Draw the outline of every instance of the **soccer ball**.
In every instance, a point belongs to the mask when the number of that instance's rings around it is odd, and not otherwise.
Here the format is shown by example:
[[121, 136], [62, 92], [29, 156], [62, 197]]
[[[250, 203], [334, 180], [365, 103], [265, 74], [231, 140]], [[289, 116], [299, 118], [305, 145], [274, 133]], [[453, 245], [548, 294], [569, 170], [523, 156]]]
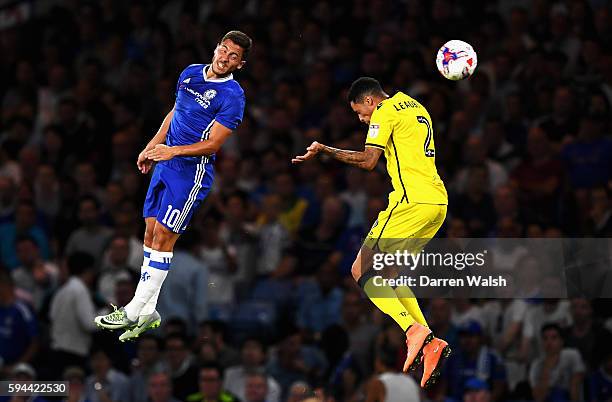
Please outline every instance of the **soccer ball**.
[[475, 70], [477, 65], [477, 57], [476, 53], [470, 44], [460, 40], [450, 40], [439, 49], [436, 60], [437, 67], [442, 76], [450, 80], [460, 80], [471, 76]]

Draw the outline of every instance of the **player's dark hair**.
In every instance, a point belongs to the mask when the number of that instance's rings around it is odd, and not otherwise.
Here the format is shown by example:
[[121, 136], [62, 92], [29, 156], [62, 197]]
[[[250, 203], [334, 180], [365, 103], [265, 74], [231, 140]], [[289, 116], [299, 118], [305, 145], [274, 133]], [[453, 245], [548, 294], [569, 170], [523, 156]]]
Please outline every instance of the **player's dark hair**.
[[350, 87], [348, 93], [347, 97], [349, 102], [358, 103], [362, 102], [365, 96], [378, 95], [383, 95], [384, 92], [380, 84], [376, 79], [369, 77], [361, 77], [353, 82]]
[[95, 260], [93, 256], [87, 253], [81, 252], [75, 252], [69, 256], [67, 260], [67, 265], [68, 271], [71, 276], [77, 276], [82, 274], [86, 271], [95, 267]]
[[242, 32], [236, 30], [232, 30], [225, 34], [220, 41], [220, 43], [228, 39], [235, 43], [243, 49], [242, 60], [246, 60], [252, 46], [252, 40], [249, 36]]

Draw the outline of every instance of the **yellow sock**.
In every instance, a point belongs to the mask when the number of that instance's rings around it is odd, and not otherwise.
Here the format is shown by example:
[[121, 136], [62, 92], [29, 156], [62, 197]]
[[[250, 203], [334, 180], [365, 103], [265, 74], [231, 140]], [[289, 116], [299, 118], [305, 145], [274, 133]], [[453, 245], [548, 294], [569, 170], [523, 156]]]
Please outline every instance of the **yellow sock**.
[[403, 305], [405, 309], [413, 318], [418, 323], [428, 327], [426, 320], [420, 308], [417, 300], [414, 294], [409, 287], [405, 286], [397, 286], [394, 290], [401, 304]]
[[395, 320], [401, 328], [405, 331], [415, 322], [415, 320], [400, 301], [394, 290], [389, 286], [375, 286], [373, 275], [366, 272], [358, 281], [367, 296], [377, 307], [380, 310]]

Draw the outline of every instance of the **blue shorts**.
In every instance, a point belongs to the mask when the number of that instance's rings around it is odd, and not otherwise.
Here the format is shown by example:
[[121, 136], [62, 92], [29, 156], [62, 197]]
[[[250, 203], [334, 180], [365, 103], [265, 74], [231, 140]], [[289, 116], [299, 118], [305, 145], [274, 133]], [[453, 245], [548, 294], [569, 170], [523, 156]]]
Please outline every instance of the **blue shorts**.
[[211, 189], [214, 177], [214, 169], [212, 163], [198, 163], [202, 158], [184, 159], [176, 158], [156, 164], [144, 203], [143, 217], [156, 217], [156, 220], [172, 231], [180, 234], [185, 231], [191, 219]]

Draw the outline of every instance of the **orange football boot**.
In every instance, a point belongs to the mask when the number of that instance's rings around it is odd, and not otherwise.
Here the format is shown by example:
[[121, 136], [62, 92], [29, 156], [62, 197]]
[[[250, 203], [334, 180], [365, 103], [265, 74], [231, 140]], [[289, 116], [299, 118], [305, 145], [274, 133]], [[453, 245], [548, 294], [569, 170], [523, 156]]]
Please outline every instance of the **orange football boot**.
[[407, 356], [403, 368], [403, 372], [416, 369], [421, 362], [423, 353], [423, 347], [433, 339], [432, 331], [427, 327], [416, 322], [407, 329], [406, 334]]
[[424, 363], [423, 376], [421, 382], [421, 387], [425, 388], [434, 384], [437, 380], [440, 374], [441, 362], [441, 358], [448, 358], [451, 353], [451, 349], [446, 341], [438, 338], [434, 337], [432, 341], [426, 344], [423, 348], [423, 365]]

